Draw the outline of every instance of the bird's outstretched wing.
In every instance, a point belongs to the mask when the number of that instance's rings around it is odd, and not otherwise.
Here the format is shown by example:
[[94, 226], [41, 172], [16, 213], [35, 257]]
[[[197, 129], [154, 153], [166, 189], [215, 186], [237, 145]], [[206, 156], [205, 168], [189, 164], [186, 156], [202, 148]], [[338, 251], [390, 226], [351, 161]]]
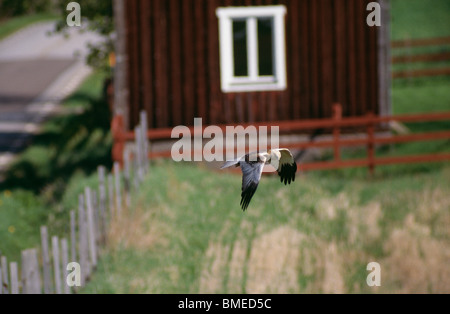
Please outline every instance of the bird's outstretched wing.
[[246, 158], [240, 161], [240, 166], [243, 174], [242, 183], [242, 187], [241, 200], [240, 204], [244, 212], [247, 208], [258, 186], [262, 173], [264, 166], [264, 161], [245, 161], [248, 159]]
[[278, 149], [279, 153], [280, 153], [280, 157], [278, 166], [277, 171], [280, 177], [280, 181], [285, 183], [285, 185], [289, 184], [294, 181], [295, 181], [295, 176], [297, 169], [297, 165], [291, 153], [288, 149]]
[[228, 161], [227, 161], [224, 163], [220, 169], [223, 169], [228, 168], [234, 166], [238, 167], [239, 165], [240, 158], [237, 159]]

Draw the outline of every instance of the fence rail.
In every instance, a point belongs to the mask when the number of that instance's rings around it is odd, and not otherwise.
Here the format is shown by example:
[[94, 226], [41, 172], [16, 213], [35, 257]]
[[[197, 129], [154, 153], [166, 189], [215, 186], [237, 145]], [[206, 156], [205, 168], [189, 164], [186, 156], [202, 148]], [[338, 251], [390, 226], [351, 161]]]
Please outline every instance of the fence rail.
[[[313, 141], [279, 144], [284, 147], [294, 149], [327, 148], [332, 148], [334, 160], [322, 162], [306, 163], [300, 167], [304, 170], [312, 170], [331, 169], [351, 167], [368, 167], [372, 174], [376, 165], [383, 165], [405, 163], [411, 163], [434, 162], [450, 160], [450, 154], [422, 154], [394, 157], [375, 157], [375, 146], [380, 145], [435, 140], [450, 139], [450, 130], [399, 135], [379, 135], [376, 131], [379, 126], [394, 121], [408, 123], [438, 121], [450, 121], [450, 112], [388, 116], [377, 116], [371, 113], [361, 117], [342, 117], [342, 108], [341, 104], [334, 104], [334, 117], [327, 119], [283, 121], [278, 122], [250, 124], [257, 128], [263, 126], [269, 127], [274, 126], [279, 127], [280, 133], [299, 133], [309, 130], [325, 129], [330, 131], [331, 139]], [[124, 132], [121, 116], [115, 116], [112, 129], [114, 144], [114, 159], [119, 162], [123, 162], [123, 148], [126, 142], [135, 139], [135, 131]], [[350, 146], [365, 146], [367, 150], [367, 158], [359, 160], [341, 160], [341, 148]], [[147, 137], [150, 141], [171, 139], [172, 129], [156, 129], [147, 131]], [[362, 138], [344, 138], [341, 134], [345, 128], [356, 128], [365, 131], [366, 136]], [[160, 151], [149, 151], [147, 156], [151, 159], [156, 158], [168, 158], [172, 155], [170, 149]], [[189, 128], [192, 135], [199, 135], [208, 126], [204, 126], [200, 129], [193, 127]], [[219, 125], [220, 130], [225, 131], [227, 126]], [[235, 154], [238, 147], [233, 147]], [[251, 126], [246, 124], [242, 127]], [[193, 154], [202, 152], [194, 152]]]
[[438, 37], [436, 38], [414, 39], [399, 40], [393, 41], [391, 43], [391, 47], [394, 48], [403, 48], [416, 47], [433, 46], [446, 45], [450, 45], [450, 37]]
[[[131, 164], [131, 158], [125, 155], [126, 167], [130, 171], [125, 175], [116, 161], [112, 172], [107, 175], [105, 167], [99, 165], [98, 170], [99, 185], [95, 188], [86, 187], [84, 191], [78, 198], [78, 209], [70, 211], [70, 219], [67, 224], [70, 228], [69, 233], [61, 238], [55, 235], [50, 236], [49, 227], [45, 226], [40, 227], [41, 241], [40, 249], [32, 248], [21, 252], [21, 263], [15, 261], [9, 262], [6, 256], [0, 256], [0, 294], [67, 294], [76, 292], [81, 288], [76, 285], [76, 268], [70, 268], [75, 261], [80, 267], [80, 283], [82, 288], [88, 282], [96, 268], [101, 249], [108, 241], [108, 227], [112, 219], [119, 219], [124, 210], [129, 210], [131, 204], [123, 201], [130, 198], [131, 193], [136, 192], [145, 174], [149, 171], [148, 159], [143, 156], [147, 151], [146, 141], [140, 141], [135, 143], [132, 150], [124, 151], [124, 154], [132, 154], [139, 156], [140, 164]], [[145, 121], [140, 127], [141, 132], [146, 132]], [[131, 179], [135, 181], [134, 185], [129, 184]], [[141, 119], [147, 119], [144, 112]]]
[[[392, 64], [404, 64], [424, 62], [429, 63], [450, 61], [450, 52], [448, 51], [428, 53], [412, 53], [407, 50], [406, 54], [392, 57]], [[394, 79], [403, 78], [416, 78], [421, 77], [444, 76], [450, 76], [450, 67], [444, 66], [437, 67], [433, 66], [428, 68], [420, 69], [394, 70], [392, 74]], [[444, 47], [450, 45], [450, 37], [443, 37], [439, 38], [420, 39], [410, 40], [406, 40], [394, 41], [390, 44], [393, 49], [410, 49], [420, 47], [425, 47], [438, 46]]]

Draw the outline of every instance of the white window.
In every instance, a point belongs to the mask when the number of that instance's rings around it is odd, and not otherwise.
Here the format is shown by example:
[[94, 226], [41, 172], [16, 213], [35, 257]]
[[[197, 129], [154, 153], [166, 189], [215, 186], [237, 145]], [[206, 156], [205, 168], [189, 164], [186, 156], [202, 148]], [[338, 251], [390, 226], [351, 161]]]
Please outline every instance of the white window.
[[271, 6], [229, 7], [216, 9], [219, 20], [220, 60], [221, 70], [221, 86], [223, 92], [238, 92], [280, 90], [286, 89], [285, 25], [284, 20], [286, 9], [284, 5]]

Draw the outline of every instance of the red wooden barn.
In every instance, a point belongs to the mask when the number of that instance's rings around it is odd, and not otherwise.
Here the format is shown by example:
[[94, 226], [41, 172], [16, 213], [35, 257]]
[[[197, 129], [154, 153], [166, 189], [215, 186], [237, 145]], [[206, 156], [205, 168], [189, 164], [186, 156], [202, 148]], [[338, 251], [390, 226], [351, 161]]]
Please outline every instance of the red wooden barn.
[[203, 117], [203, 124], [229, 124], [325, 118], [331, 117], [333, 103], [342, 103], [344, 116], [361, 116], [370, 111], [382, 116], [390, 113], [389, 30], [386, 1], [377, 1], [381, 6], [382, 27], [368, 26], [366, 19], [371, 12], [367, 7], [370, 0], [121, 0], [115, 14], [118, 28], [118, 68], [125, 76], [115, 85], [123, 91], [116, 98], [115, 111], [123, 114], [130, 130], [138, 123], [140, 110], [147, 110], [149, 128], [169, 128], [179, 125], [193, 125], [194, 117]]

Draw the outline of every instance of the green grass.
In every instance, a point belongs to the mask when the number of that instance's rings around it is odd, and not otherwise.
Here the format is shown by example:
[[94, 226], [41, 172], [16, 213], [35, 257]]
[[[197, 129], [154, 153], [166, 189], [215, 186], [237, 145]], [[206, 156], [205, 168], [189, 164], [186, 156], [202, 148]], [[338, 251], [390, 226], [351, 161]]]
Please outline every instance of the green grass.
[[[236, 175], [208, 170], [196, 166], [165, 161], [154, 164], [148, 177], [134, 201], [136, 207], [120, 219], [120, 225], [112, 226], [109, 247], [101, 261], [93, 279], [82, 292], [87, 293], [187, 293], [316, 292], [399, 292], [398, 283], [413, 291], [424, 291], [408, 284], [408, 277], [403, 274], [407, 267], [395, 261], [395, 250], [403, 250], [402, 243], [396, 243], [396, 237], [400, 234], [415, 247], [421, 248], [425, 243], [434, 244], [436, 250], [417, 255], [414, 250], [405, 254], [404, 259], [414, 259], [418, 264], [436, 260], [436, 271], [446, 269], [446, 252], [450, 238], [450, 234], [445, 221], [449, 220], [450, 170], [448, 166], [439, 171], [403, 175], [382, 180], [356, 179], [349, 174], [336, 177], [312, 173], [301, 175], [291, 187], [280, 184], [277, 178], [264, 176], [247, 212], [243, 212], [239, 209], [241, 177]], [[365, 284], [366, 264], [375, 260], [383, 267], [383, 286], [376, 291]], [[433, 278], [412, 275], [417, 282], [422, 282], [434, 292], [449, 291]], [[325, 284], [334, 276], [342, 283], [339, 287]], [[328, 273], [334, 266], [338, 274]], [[447, 248], [441, 253], [438, 248]]]
[[450, 83], [450, 78], [442, 77], [437, 77], [435, 78], [431, 78], [418, 80], [418, 79], [408, 82], [395, 82], [392, 91], [393, 114], [402, 114], [431, 112], [437, 112], [450, 111], [450, 90], [448, 87]]
[[446, 0], [434, 0], [430, 1], [424, 0], [390, 0], [391, 12], [392, 30], [391, 34], [393, 40], [394, 40], [441, 37], [450, 36], [449, 19], [450, 21], [450, 1]]
[[32, 24], [39, 22], [57, 20], [57, 15], [50, 13], [39, 13], [37, 14], [28, 15], [17, 17], [11, 18], [0, 22], [0, 40], [1, 40], [21, 29]]
[[0, 232], [1, 244], [0, 249], [2, 254], [13, 260], [17, 260], [21, 249], [37, 246], [36, 239], [39, 239], [39, 225], [48, 220], [48, 212], [45, 204], [32, 193], [23, 190], [12, 192], [7, 190], [0, 193]]
[[16, 189], [12, 190], [6, 189], [0, 192], [0, 255], [5, 255], [11, 260], [20, 261], [20, 252], [25, 249], [40, 246], [40, 226], [47, 225], [52, 235], [55, 235], [67, 237], [69, 233], [69, 211], [77, 209], [78, 195], [84, 191], [84, 188], [88, 186], [94, 188], [98, 186], [98, 179], [95, 173], [89, 175], [82, 171], [80, 171], [73, 175], [72, 179], [64, 184], [65, 189], [60, 196], [61, 200], [56, 202], [50, 190], [43, 191], [42, 194], [37, 195], [31, 191], [23, 189]]

